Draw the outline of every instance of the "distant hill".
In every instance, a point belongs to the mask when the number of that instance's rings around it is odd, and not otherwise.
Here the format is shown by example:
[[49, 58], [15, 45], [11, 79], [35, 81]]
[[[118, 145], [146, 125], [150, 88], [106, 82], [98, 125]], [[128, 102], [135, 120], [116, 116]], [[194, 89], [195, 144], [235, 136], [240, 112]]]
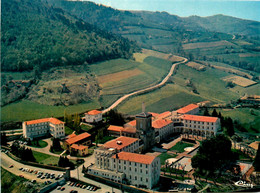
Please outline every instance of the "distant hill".
[[135, 43], [119, 36], [114, 35], [109, 32], [101, 30], [95, 26], [72, 15], [67, 13], [59, 8], [54, 8], [48, 5], [46, 1], [36, 0], [2, 0], [1, 37], [1, 56], [2, 71], [22, 71], [35, 69], [40, 70], [44, 70], [54, 66], [75, 65], [84, 64], [116, 58], [130, 58], [138, 48]]
[[190, 25], [194, 25], [194, 23], [197, 25], [201, 26], [201, 27], [211, 31], [215, 31], [219, 32], [235, 34], [246, 35], [255, 36], [259, 35], [260, 31], [260, 22], [248, 20], [241, 19], [229, 16], [227, 16], [219, 14], [219, 15], [210, 16], [208, 17], [203, 17], [193, 16], [186, 18], [182, 19]]

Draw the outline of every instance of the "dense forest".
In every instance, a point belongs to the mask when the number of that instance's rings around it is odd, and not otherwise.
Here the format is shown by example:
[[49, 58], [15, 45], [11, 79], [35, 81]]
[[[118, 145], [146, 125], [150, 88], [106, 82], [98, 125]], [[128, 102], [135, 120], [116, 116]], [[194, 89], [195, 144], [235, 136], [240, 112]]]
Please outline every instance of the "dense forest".
[[1, 55], [2, 71], [26, 71], [36, 69], [39, 71], [45, 70], [55, 66], [75, 65], [84, 64], [116, 58], [130, 58], [133, 52], [139, 50], [135, 43], [124, 38], [99, 29], [95, 26], [77, 18], [65, 12], [59, 8], [54, 8], [47, 3], [39, 0], [29, 1], [31, 0], [2, 0], [2, 21], [1, 46], [2, 50]]

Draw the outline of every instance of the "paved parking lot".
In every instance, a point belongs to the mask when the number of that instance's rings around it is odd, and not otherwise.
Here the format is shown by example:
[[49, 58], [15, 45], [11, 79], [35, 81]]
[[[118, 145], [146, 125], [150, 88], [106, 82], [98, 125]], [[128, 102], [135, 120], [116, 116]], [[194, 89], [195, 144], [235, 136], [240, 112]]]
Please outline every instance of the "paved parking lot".
[[[75, 185], [73, 186], [71, 186], [67, 184], [71, 182], [67, 182], [64, 186], [61, 186], [62, 189], [63, 187], [66, 189], [62, 190], [57, 187], [56, 186], [55, 190], [51, 191], [51, 193], [68, 193], [72, 191], [73, 190], [79, 191], [77, 192], [80, 193], [84, 193], [82, 192], [87, 193], [87, 192], [91, 193], [89, 192], [96, 193], [105, 193], [106, 191], [104, 189], [98, 188], [94, 191], [95, 190], [90, 191], [92, 190], [88, 190], [88, 187], [92, 187], [92, 188], [95, 186], [91, 185], [87, 185], [87, 187], [83, 189], [84, 188], [77, 187]], [[112, 192], [112, 187], [111, 190], [110, 192]]]

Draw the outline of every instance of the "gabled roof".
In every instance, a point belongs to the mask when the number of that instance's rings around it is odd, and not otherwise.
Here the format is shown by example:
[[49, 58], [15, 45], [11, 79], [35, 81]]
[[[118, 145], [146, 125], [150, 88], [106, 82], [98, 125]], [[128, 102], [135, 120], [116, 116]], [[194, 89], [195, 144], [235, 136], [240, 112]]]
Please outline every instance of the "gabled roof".
[[181, 118], [185, 120], [197, 121], [204, 122], [215, 122], [220, 118], [216, 117], [203, 116], [193, 115], [186, 114], [181, 117]]
[[67, 136], [68, 140], [70, 138], [72, 138], [78, 135], [75, 134], [75, 130], [73, 133]]
[[167, 119], [158, 119], [152, 122], [152, 127], [156, 128], [154, 129], [159, 129], [165, 126], [170, 124], [171, 122], [172, 124], [172, 121]]
[[195, 104], [190, 104], [182, 108], [177, 110], [176, 112], [182, 114], [188, 113], [188, 112], [193, 110], [197, 108], [199, 108], [199, 106]]
[[130, 133], [135, 134], [136, 132], [136, 128], [134, 127], [124, 127], [122, 130], [122, 132], [126, 133]]
[[28, 121], [25, 122], [26, 125], [37, 124], [47, 122], [49, 122], [53, 124], [63, 124], [65, 123], [55, 118], [42, 118], [44, 119], [40, 119]]
[[96, 115], [102, 113], [102, 111], [94, 110], [92, 110], [84, 114], [92, 115]]
[[122, 160], [134, 162], [138, 163], [147, 164], [151, 164], [156, 157], [148, 155], [137, 154], [135, 153], [125, 152], [122, 152], [118, 153], [112, 156], [112, 158]]
[[89, 133], [86, 132], [81, 134], [66, 140], [67, 143], [70, 144], [70, 145], [82, 140], [91, 136]]
[[110, 125], [107, 130], [110, 131], [114, 131], [119, 132], [124, 128], [120, 126]]
[[171, 112], [169, 111], [165, 111], [167, 112], [164, 112], [160, 114], [157, 115], [157, 118], [165, 118], [171, 116]]
[[103, 146], [106, 148], [114, 148], [118, 150], [120, 150], [124, 148], [125, 147], [126, 147], [135, 142], [139, 140], [136, 138], [126, 137], [122, 136], [120, 137], [119, 137], [113, 140], [106, 142]]
[[87, 146], [75, 144], [74, 143], [71, 147], [71, 148], [79, 150], [83, 150], [89, 147]]
[[129, 122], [124, 125], [128, 125], [134, 127], [136, 126], [136, 120], [133, 120]]

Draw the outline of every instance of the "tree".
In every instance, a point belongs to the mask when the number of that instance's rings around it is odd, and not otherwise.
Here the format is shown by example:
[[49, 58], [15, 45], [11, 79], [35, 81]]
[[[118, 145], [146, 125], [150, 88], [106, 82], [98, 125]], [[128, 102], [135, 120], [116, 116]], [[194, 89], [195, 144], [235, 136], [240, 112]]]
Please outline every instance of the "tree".
[[234, 128], [233, 121], [229, 116], [226, 120], [226, 131], [227, 135], [231, 137], [232, 136], [235, 134]]
[[212, 117], [218, 117], [218, 114], [215, 108], [212, 113]]
[[4, 132], [2, 133], [1, 134], [1, 145], [6, 146], [7, 144], [7, 137], [5, 132]]
[[73, 128], [78, 132], [76, 133], [80, 133], [81, 128], [80, 125], [80, 117], [77, 112], [74, 116], [74, 119]]
[[235, 162], [238, 157], [235, 153], [231, 151], [231, 142], [228, 138], [223, 135], [217, 135], [207, 140], [203, 141], [197, 154], [192, 159], [192, 167], [197, 169], [198, 172], [205, 175], [208, 171], [210, 176], [211, 175], [215, 172], [219, 170], [222, 170], [227, 167], [234, 162]]
[[254, 160], [253, 165], [255, 169], [255, 171], [258, 171], [259, 173], [260, 169], [260, 147], [259, 149], [260, 145], [260, 142], [258, 145], [258, 149]]
[[210, 115], [207, 108], [205, 108], [204, 113], [203, 115], [206, 116], [210, 116]]
[[60, 144], [60, 139], [56, 138], [55, 138], [54, 137], [52, 147], [54, 151], [61, 151], [62, 149], [61, 145]]

